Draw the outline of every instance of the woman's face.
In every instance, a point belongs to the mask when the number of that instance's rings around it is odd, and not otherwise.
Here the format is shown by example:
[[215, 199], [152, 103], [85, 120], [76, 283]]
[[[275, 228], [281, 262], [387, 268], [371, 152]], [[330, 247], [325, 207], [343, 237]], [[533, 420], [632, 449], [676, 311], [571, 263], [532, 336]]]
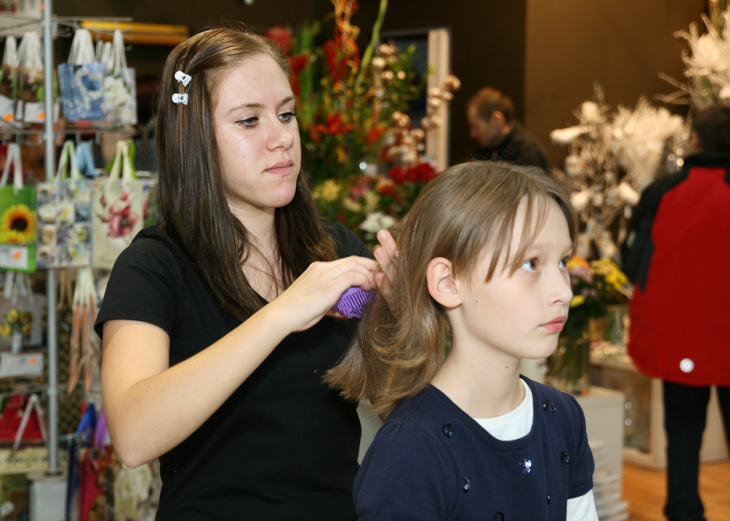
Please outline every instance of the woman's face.
[[301, 163], [301, 149], [298, 127], [295, 115], [295, 99], [286, 74], [274, 59], [263, 53], [246, 59], [222, 75], [215, 94], [217, 102], [213, 112], [213, 119], [223, 175], [226, 185], [227, 199], [232, 211], [239, 217], [253, 217], [261, 213], [272, 213], [273, 209], [284, 206], [293, 199]]

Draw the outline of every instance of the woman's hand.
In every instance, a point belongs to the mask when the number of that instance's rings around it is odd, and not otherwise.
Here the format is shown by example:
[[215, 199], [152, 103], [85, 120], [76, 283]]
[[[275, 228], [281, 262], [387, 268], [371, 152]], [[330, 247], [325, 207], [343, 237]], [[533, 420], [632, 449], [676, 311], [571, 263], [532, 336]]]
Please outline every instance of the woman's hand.
[[375, 286], [382, 294], [389, 306], [391, 305], [391, 283], [396, 275], [396, 269], [395, 264], [390, 261], [397, 256], [397, 245], [390, 232], [386, 230], [382, 230], [376, 235], [381, 246], [375, 247], [374, 254], [378, 264], [378, 270], [375, 276]]
[[377, 262], [367, 258], [355, 256], [345, 258], [330, 262], [315, 262], [288, 288], [268, 305], [280, 317], [283, 327], [289, 327], [291, 332], [309, 329], [325, 315], [342, 316], [339, 312], [333, 311], [333, 307], [345, 291], [354, 286], [369, 290], [375, 288], [375, 275], [378, 268]]

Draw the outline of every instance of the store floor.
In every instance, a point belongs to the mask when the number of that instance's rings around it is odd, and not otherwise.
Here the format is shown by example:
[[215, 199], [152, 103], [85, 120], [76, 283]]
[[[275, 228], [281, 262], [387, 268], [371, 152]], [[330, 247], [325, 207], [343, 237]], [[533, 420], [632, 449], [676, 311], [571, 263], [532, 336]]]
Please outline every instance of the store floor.
[[[629, 464], [624, 464], [623, 471], [623, 498], [630, 503], [629, 509], [630, 515], [627, 521], [666, 521], [662, 513], [666, 495], [666, 472], [647, 469]], [[710, 463], [701, 465], [700, 476], [700, 492], [705, 508], [705, 516], [708, 521], [730, 520], [730, 460], [717, 463]]]

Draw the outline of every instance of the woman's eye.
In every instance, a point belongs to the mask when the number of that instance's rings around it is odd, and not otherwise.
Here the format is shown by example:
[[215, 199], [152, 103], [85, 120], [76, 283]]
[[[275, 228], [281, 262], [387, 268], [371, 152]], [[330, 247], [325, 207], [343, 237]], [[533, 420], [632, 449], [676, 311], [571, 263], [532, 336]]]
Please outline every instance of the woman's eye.
[[560, 268], [563, 269], [567, 269], [567, 264], [569, 261], [569, 257], [566, 257], [562, 259], [560, 263]]
[[287, 122], [287, 123], [291, 121], [296, 117], [296, 113], [292, 111], [291, 111], [279, 115], [279, 118], [285, 122]]
[[528, 271], [533, 272], [537, 270], [538, 266], [537, 259], [532, 259], [525, 261], [520, 267]]
[[237, 123], [243, 127], [246, 128], [250, 128], [254, 127], [258, 120], [258, 118], [256, 117], [251, 117], [238, 121]]

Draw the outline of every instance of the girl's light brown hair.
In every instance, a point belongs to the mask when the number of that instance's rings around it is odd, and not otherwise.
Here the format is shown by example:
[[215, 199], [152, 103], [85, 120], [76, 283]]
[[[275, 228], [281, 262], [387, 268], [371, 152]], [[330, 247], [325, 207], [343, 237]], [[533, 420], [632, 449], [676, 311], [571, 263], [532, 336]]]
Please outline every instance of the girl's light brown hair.
[[[287, 75], [291, 72], [288, 60], [275, 42], [246, 30], [221, 27], [201, 32], [178, 45], [170, 54], [163, 69], [155, 134], [158, 150], [160, 212], [164, 231], [184, 250], [222, 309], [241, 320], [245, 319], [262, 307], [261, 300], [246, 279], [241, 268], [253, 248], [243, 224], [230, 211], [226, 196], [226, 186], [220, 162], [213, 117], [219, 83], [223, 75], [249, 58], [262, 55], [270, 56]], [[303, 169], [299, 172], [294, 199], [287, 205], [275, 211], [275, 229], [283, 286], [288, 287], [313, 261], [327, 261], [336, 259], [334, 243], [320, 222], [309, 187], [309, 177]], [[174, 93], [188, 93], [188, 104], [176, 104], [171, 100]], [[187, 87], [173, 77], [178, 70], [192, 76]]]
[[[330, 371], [326, 379], [329, 384], [340, 389], [344, 397], [352, 400], [369, 399], [376, 414], [387, 416], [398, 402], [423, 390], [433, 378], [445, 358], [444, 342], [446, 323], [446, 312], [429, 294], [426, 277], [427, 266], [433, 258], [444, 257], [452, 261], [454, 277], [469, 276], [487, 245], [493, 250], [486, 281], [491, 279], [499, 265], [511, 275], [524, 261], [523, 256], [546, 219], [549, 201], [556, 201], [568, 221], [571, 238], [575, 242], [576, 220], [566, 190], [539, 168], [514, 166], [498, 162], [472, 162], [451, 167], [426, 186], [399, 227], [398, 254], [393, 260], [396, 274], [392, 283], [392, 298], [389, 306], [379, 293], [367, 308], [358, 328], [356, 338], [340, 363]], [[517, 252], [509, 251], [520, 202], [526, 200], [525, 224]]]

